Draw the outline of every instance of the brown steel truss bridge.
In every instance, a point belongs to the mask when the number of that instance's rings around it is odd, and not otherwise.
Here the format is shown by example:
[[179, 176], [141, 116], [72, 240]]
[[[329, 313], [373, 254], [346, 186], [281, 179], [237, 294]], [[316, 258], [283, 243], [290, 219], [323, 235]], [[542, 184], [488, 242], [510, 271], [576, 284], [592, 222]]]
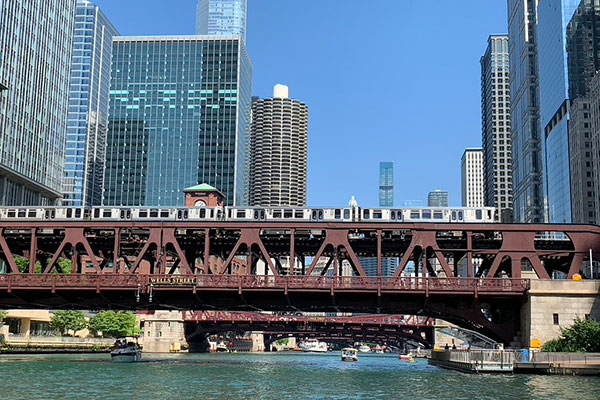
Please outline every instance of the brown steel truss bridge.
[[427, 317], [396, 315], [366, 315], [335, 317], [327, 316], [279, 315], [250, 312], [206, 311], [191, 312], [187, 310], [183, 315], [183, 319], [186, 326], [186, 338], [188, 342], [202, 341], [209, 335], [225, 332], [238, 332], [259, 331], [265, 334], [266, 346], [274, 341], [291, 336], [306, 338], [314, 338], [351, 343], [358, 341], [368, 341], [378, 343], [391, 343], [395, 345], [399, 343], [409, 341], [424, 348], [432, 348], [433, 342], [435, 319]]
[[[4, 262], [5, 274], [0, 275], [0, 306], [5, 307], [31, 307], [97, 309], [122, 309], [289, 310], [369, 313], [410, 314], [442, 318], [508, 343], [519, 329], [519, 309], [527, 297], [528, 277], [551, 279], [555, 277], [571, 278], [582, 271], [591, 254], [596, 259], [600, 257], [600, 227], [587, 225], [430, 223], [414, 224], [410, 223], [238, 222], [140, 221], [106, 222], [0, 221], [0, 257]], [[398, 268], [393, 276], [382, 276], [383, 258], [398, 258]], [[367, 274], [363, 265], [365, 258], [376, 259], [377, 273]]]

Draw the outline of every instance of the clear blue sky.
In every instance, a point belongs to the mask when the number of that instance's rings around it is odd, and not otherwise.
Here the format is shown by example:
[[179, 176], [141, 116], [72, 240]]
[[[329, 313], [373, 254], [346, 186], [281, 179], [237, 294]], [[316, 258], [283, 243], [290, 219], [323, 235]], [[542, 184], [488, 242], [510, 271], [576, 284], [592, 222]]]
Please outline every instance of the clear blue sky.
[[[481, 147], [480, 68], [479, 60], [486, 49], [488, 35], [507, 33], [506, 0], [249, 0], [249, 12], [247, 44], [254, 67], [253, 95], [269, 97], [276, 82], [290, 86], [291, 96], [307, 103], [310, 109], [309, 142], [309, 205], [344, 206], [354, 194], [362, 207], [378, 205], [378, 169], [380, 161], [395, 161], [395, 205], [402, 205], [403, 200], [426, 199], [428, 192], [435, 189], [449, 190], [451, 205], [460, 205], [460, 159], [465, 147]], [[195, 34], [195, 0], [95, 0], [123, 35]]]

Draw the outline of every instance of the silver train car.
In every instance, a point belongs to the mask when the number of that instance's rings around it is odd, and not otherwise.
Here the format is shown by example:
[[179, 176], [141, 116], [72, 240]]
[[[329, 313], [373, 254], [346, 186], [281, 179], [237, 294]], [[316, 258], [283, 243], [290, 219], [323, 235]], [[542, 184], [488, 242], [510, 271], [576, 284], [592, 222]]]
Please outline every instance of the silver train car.
[[311, 222], [387, 222], [396, 223], [400, 222], [415, 223], [488, 223], [499, 222], [498, 210], [492, 207], [471, 208], [457, 207], [437, 208], [433, 207], [413, 208], [361, 208], [357, 207], [343, 208], [263, 207], [168, 208], [148, 207], [91, 207], [87, 208], [65, 207], [8, 207], [0, 209], [0, 221], [126, 221], [130, 220], [141, 221], [228, 221]]

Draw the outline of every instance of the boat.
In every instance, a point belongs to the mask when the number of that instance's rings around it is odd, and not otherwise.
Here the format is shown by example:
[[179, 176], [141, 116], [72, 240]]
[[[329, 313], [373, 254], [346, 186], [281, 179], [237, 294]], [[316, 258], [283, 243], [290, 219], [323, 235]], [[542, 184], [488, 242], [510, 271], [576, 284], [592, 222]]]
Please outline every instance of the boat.
[[362, 344], [358, 349], [359, 352], [364, 353], [369, 353], [371, 350], [372, 349], [368, 346], [364, 344]]
[[352, 362], [354, 361], [358, 361], [358, 352], [356, 349], [352, 348], [343, 348], [341, 354], [341, 360], [344, 361], [348, 361]]
[[302, 343], [300, 347], [301, 347], [303, 352], [312, 352], [325, 353], [328, 351], [328, 347], [326, 342], [321, 342], [316, 339], [308, 339]]
[[216, 345], [215, 351], [218, 352], [230, 352], [230, 351], [226, 344], [222, 341]]
[[123, 342], [123, 344], [119, 344], [117, 348], [113, 349], [110, 354], [111, 354], [111, 360], [114, 362], [136, 362], [141, 360], [142, 354], [140, 346], [136, 343], [131, 342], [127, 343]]
[[399, 357], [401, 361], [413, 363], [415, 362], [414, 359], [414, 357], [410, 354], [401, 354]]

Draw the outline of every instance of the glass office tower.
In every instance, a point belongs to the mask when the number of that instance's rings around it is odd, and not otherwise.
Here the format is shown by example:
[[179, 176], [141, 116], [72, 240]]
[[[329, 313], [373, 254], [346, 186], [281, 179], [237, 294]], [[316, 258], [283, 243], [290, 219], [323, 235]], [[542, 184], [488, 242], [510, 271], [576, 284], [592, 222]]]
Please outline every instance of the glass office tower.
[[65, 151], [64, 146], [67, 127], [67, 114], [69, 79], [75, 14], [75, 0], [30, 0], [8, 1], [0, 1], [0, 84], [8, 89], [0, 92], [0, 205], [38, 205], [53, 204], [61, 197]]
[[569, 152], [569, 119], [568, 70], [566, 44], [566, 36], [567, 26], [581, 0], [545, 0], [538, 3], [538, 26], [539, 38], [538, 42], [541, 116], [543, 134], [545, 141], [545, 163], [547, 202], [549, 221], [559, 223], [568, 223], [572, 221], [571, 210], [571, 198]]
[[394, 203], [394, 192], [393, 169], [393, 162], [380, 162], [379, 175], [379, 179], [380, 183], [379, 188], [379, 207], [393, 207]]
[[98, 7], [86, 0], [77, 0], [75, 27], [69, 96], [69, 108], [64, 181], [63, 190], [63, 206], [85, 206], [101, 204], [107, 131], [112, 47], [112, 38], [119, 35], [116, 29]]
[[252, 84], [252, 64], [239, 37], [170, 36], [166, 37], [114, 37], [110, 100], [110, 110], [104, 195], [104, 206], [184, 206], [183, 189], [201, 182], [218, 188], [225, 196], [228, 205], [247, 205], [247, 133], [249, 128]]
[[449, 202], [448, 201], [448, 192], [446, 191], [437, 190], [430, 192], [428, 195], [428, 206], [431, 207], [448, 207]]
[[538, 57], [537, 40], [537, 10], [538, 0], [508, 0], [510, 88], [511, 135], [512, 157], [513, 201], [513, 217], [515, 222], [528, 223], [538, 223], [545, 221], [544, 208], [544, 177], [543, 148], [541, 131], [539, 101]]
[[247, 0], [199, 0], [197, 6], [197, 34], [202, 35], [214, 35], [241, 36], [244, 43], [246, 42]]

